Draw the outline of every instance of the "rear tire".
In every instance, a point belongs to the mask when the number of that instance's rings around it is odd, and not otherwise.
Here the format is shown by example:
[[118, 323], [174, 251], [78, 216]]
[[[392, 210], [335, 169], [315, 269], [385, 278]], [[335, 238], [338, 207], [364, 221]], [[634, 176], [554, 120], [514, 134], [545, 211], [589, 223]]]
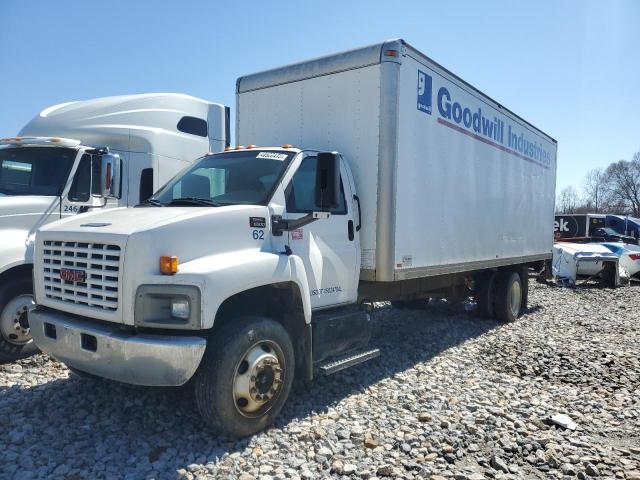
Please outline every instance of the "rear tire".
[[480, 316], [484, 318], [494, 318], [494, 301], [493, 297], [494, 293], [494, 288], [496, 276], [496, 272], [492, 271], [487, 271], [476, 276], [475, 283], [475, 294], [474, 294], [477, 306], [477, 311]]
[[23, 278], [14, 283], [6, 283], [0, 286], [0, 362], [11, 362], [26, 358], [38, 352], [38, 349], [31, 338], [28, 322], [28, 310], [34, 306], [32, 285], [30, 280]]
[[495, 281], [494, 302], [495, 315], [498, 320], [505, 322], [512, 322], [516, 320], [520, 314], [522, 309], [524, 289], [521, 277], [517, 272], [510, 270], [498, 271]]
[[295, 370], [294, 350], [289, 334], [281, 324], [268, 318], [247, 316], [234, 319], [214, 334], [209, 340], [206, 351], [195, 380], [195, 391], [198, 410], [208, 426], [218, 433], [224, 433], [234, 437], [244, 437], [262, 430], [273, 423], [285, 403], [290, 392]]

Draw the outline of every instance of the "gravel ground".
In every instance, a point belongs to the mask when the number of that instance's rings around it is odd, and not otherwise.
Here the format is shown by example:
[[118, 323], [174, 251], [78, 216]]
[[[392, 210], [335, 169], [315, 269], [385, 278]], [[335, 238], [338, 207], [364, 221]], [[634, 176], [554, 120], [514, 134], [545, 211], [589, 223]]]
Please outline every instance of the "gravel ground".
[[[202, 427], [188, 389], [148, 389], [70, 377], [67, 368], [43, 355], [0, 367], [0, 478], [9, 478], [207, 478], [374, 478], [612, 478], [640, 480], [640, 286], [609, 290], [585, 286], [574, 290], [532, 284], [529, 312], [516, 323], [504, 325], [474, 317], [472, 312], [439, 301], [422, 311], [378, 310], [375, 341], [383, 352], [379, 359], [315, 382], [310, 389], [294, 392], [274, 428], [239, 442], [209, 435]], [[551, 423], [550, 417], [565, 413], [578, 425], [574, 432]]]

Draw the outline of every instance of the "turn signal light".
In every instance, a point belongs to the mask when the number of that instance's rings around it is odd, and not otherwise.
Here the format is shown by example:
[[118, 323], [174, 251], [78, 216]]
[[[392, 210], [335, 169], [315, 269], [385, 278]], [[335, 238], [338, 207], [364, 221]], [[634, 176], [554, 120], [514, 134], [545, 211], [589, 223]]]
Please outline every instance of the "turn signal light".
[[235, 150], [240, 150], [245, 148], [244, 146], [240, 145], [239, 145], [235, 147]]
[[160, 256], [160, 272], [165, 275], [175, 275], [178, 271], [178, 256]]
[[396, 50], [389, 49], [384, 51], [384, 55], [390, 57], [398, 57], [398, 53], [400, 53]]
[[246, 149], [252, 149], [256, 147], [256, 145], [252, 144], [248, 144], [246, 147]]
[[284, 144], [280, 147], [285, 148], [293, 148], [293, 145], [289, 144]]
[[229, 146], [228, 146], [226, 147], [225, 147], [224, 151], [229, 151], [233, 150], [233, 147]]

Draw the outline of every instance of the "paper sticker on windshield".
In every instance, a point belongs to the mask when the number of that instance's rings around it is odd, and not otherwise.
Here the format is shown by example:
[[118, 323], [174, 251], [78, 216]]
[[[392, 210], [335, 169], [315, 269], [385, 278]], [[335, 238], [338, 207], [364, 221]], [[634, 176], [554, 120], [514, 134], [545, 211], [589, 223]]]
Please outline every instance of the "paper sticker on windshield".
[[270, 152], [259, 152], [256, 158], [263, 159], [271, 159], [283, 161], [287, 158], [287, 154], [282, 153]]

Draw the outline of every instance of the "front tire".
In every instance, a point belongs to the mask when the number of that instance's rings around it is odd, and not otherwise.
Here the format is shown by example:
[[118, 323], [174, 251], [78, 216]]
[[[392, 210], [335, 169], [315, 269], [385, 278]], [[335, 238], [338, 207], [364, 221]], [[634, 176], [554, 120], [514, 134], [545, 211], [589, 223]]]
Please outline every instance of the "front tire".
[[198, 410], [208, 426], [218, 433], [224, 433], [234, 437], [244, 437], [262, 430], [273, 423], [285, 403], [290, 392], [295, 368], [294, 350], [290, 336], [282, 325], [268, 318], [246, 316], [234, 319], [211, 337], [195, 380], [195, 391]]
[[0, 287], [0, 362], [11, 362], [29, 357], [39, 351], [31, 337], [28, 321], [28, 311], [35, 306], [31, 282], [25, 279], [12, 284], [5, 284]]

